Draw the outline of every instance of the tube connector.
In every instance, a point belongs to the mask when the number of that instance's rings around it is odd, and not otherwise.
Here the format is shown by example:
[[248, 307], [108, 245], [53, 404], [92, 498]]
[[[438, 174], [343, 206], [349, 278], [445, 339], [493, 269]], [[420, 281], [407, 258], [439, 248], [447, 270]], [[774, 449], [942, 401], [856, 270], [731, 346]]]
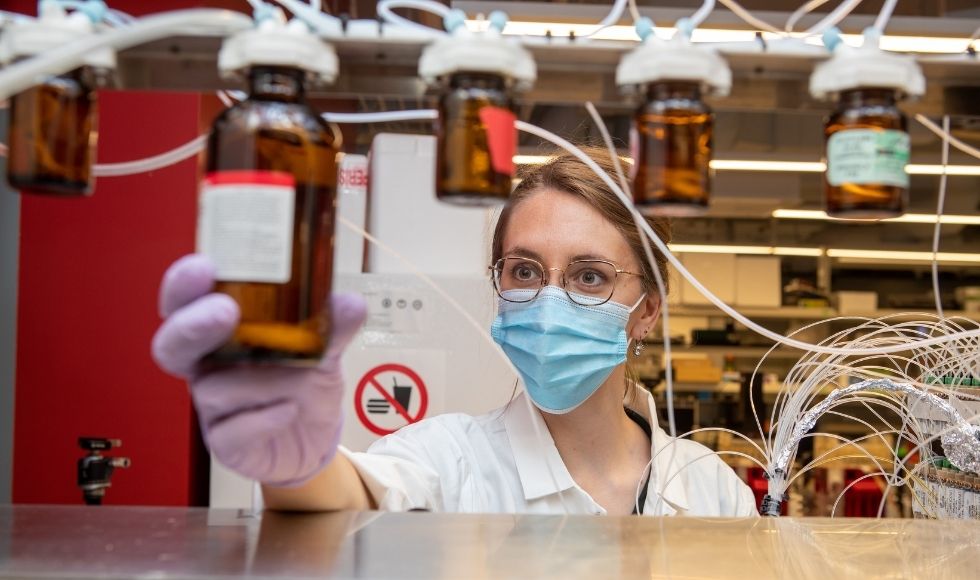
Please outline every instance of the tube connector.
[[785, 496], [781, 499], [777, 499], [767, 493], [763, 498], [760, 507], [760, 511], [761, 515], [769, 517], [780, 517], [782, 504], [786, 500]]

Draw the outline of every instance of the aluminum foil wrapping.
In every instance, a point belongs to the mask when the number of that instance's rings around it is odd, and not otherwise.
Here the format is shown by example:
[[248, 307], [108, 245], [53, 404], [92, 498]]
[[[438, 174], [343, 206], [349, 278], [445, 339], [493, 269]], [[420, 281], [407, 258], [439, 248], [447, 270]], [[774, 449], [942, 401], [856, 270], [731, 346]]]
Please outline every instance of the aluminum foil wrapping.
[[819, 417], [834, 405], [839, 399], [858, 392], [867, 391], [882, 391], [903, 393], [920, 400], [936, 408], [947, 416], [950, 427], [940, 440], [947, 458], [952, 464], [961, 470], [980, 474], [980, 426], [970, 425], [948, 401], [909, 383], [897, 383], [887, 379], [869, 379], [844, 388], [835, 389], [822, 401], [806, 412], [793, 430], [792, 436], [785, 447], [778, 453], [772, 467], [772, 473], [787, 473], [790, 459], [794, 454], [800, 441], [815, 425]]

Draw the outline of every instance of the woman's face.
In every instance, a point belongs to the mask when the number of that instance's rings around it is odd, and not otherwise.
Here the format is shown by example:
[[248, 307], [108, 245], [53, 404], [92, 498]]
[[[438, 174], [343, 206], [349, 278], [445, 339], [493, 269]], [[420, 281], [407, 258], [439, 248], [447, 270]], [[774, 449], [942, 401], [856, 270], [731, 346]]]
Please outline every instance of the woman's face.
[[[564, 268], [569, 262], [579, 259], [599, 259], [614, 263], [619, 270], [638, 273], [642, 271], [629, 245], [616, 228], [584, 200], [572, 194], [545, 188], [529, 196], [514, 207], [503, 235], [502, 257], [518, 256], [536, 259], [546, 268]], [[638, 340], [651, 329], [659, 312], [659, 298], [655, 295], [646, 297], [643, 303], [633, 311], [627, 326], [627, 335]], [[644, 295], [641, 276], [620, 274], [611, 300], [631, 308]], [[548, 284], [561, 287], [561, 271], [549, 271]]]

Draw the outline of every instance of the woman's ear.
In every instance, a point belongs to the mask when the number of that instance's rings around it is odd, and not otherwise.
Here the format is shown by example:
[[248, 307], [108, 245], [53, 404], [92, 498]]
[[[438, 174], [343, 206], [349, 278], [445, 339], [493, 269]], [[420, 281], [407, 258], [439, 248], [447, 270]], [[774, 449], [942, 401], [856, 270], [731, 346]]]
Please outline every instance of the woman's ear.
[[640, 316], [636, 320], [630, 333], [630, 338], [637, 340], [641, 340], [647, 336], [654, 329], [660, 315], [661, 303], [659, 294], [655, 293], [650, 293], [644, 300], [638, 309]]

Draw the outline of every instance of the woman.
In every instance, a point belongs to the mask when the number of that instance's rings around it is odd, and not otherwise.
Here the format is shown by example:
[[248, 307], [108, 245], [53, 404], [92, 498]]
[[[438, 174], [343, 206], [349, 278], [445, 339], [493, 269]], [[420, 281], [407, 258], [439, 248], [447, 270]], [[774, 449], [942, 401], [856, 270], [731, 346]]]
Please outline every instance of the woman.
[[[394, 510], [422, 509], [467, 512], [551, 513], [743, 516], [756, 514], [753, 494], [719, 458], [701, 445], [683, 439], [673, 444], [657, 424], [653, 398], [628, 377], [626, 360], [656, 324], [661, 307], [654, 276], [629, 213], [596, 175], [572, 155], [561, 155], [525, 174], [499, 218], [493, 238], [491, 274], [499, 299], [499, 312], [490, 332], [521, 374], [528, 391], [500, 409], [478, 417], [452, 413], [420, 421], [376, 442], [366, 454], [339, 449], [342, 383], [339, 356], [365, 318], [365, 305], [358, 296], [339, 295], [332, 298], [334, 328], [329, 351], [318, 369], [236, 368], [206, 373], [197, 368], [197, 360], [228, 339], [237, 322], [238, 308], [229, 297], [213, 293], [210, 263], [197, 255], [184, 258], [167, 271], [161, 291], [161, 311], [166, 320], [154, 339], [153, 352], [162, 369], [188, 379], [208, 445], [219, 461], [245, 476], [261, 482], [267, 508], [293, 510], [379, 509]], [[614, 171], [608, 154], [597, 150], [588, 152], [608, 173]], [[668, 224], [654, 219], [651, 224], [666, 239]], [[666, 261], [658, 255], [660, 275], [667, 279]], [[535, 410], [522, 398], [529, 395]]]

